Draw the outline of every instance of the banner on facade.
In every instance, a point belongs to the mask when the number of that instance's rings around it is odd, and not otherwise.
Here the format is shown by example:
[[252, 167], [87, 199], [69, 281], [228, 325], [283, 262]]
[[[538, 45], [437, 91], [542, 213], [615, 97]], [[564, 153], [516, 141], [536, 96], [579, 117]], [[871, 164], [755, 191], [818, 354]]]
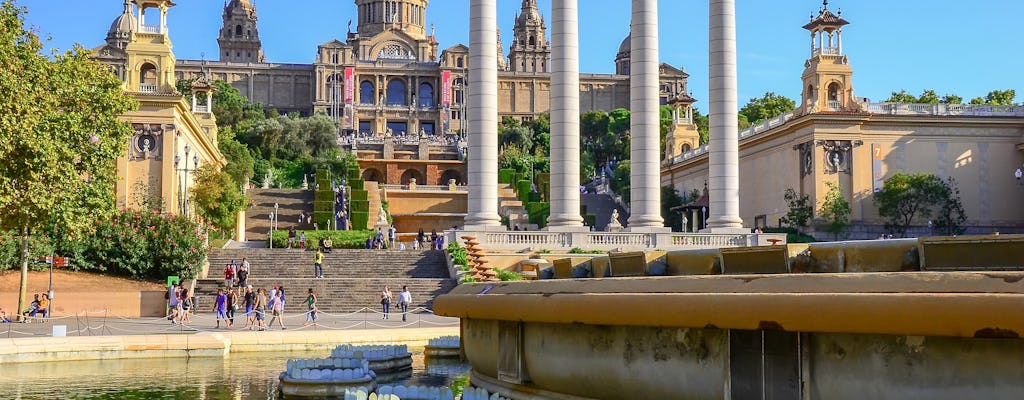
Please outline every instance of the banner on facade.
[[882, 155], [882, 149], [881, 145], [877, 143], [871, 144], [872, 160], [873, 191], [875, 193], [882, 191], [884, 184], [884, 173], [882, 167], [883, 156]]
[[443, 71], [442, 76], [442, 105], [447, 106], [451, 104], [452, 92], [451, 71]]
[[344, 100], [346, 104], [352, 104], [354, 101], [354, 93], [355, 89], [354, 76], [354, 67], [346, 67], [344, 72], [345, 86], [345, 95]]

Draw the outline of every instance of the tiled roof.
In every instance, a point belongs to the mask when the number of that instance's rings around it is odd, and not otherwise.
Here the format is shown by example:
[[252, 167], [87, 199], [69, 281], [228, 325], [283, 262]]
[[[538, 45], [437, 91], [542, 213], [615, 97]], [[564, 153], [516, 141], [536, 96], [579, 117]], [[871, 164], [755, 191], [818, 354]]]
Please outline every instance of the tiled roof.
[[841, 27], [850, 23], [826, 8], [821, 11], [817, 17], [807, 24], [803, 26], [804, 29], [813, 30], [821, 26], [828, 27]]

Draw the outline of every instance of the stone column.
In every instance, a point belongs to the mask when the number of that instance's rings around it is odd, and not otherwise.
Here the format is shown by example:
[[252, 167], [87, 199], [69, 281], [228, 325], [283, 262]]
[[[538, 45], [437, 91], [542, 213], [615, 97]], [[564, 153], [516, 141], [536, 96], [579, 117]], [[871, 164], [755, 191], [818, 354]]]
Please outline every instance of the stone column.
[[631, 139], [631, 213], [628, 223], [629, 231], [666, 231], [660, 209], [660, 171], [659, 76], [658, 25], [657, 0], [632, 0], [630, 75]]
[[577, 0], [553, 0], [552, 5], [552, 49], [550, 102], [551, 106], [551, 213], [548, 219], [549, 230], [583, 230], [583, 219], [580, 213], [580, 141], [579, 137], [580, 119], [578, 13]]
[[470, 106], [469, 115], [469, 146], [468, 179], [470, 188], [468, 196], [468, 212], [465, 222], [465, 230], [495, 230], [502, 229], [498, 212], [497, 163], [498, 141], [498, 112], [497, 49], [495, 45], [497, 38], [496, 0], [472, 0], [470, 7], [470, 78], [468, 102]]
[[707, 230], [712, 232], [717, 231], [742, 230], [742, 221], [739, 215], [739, 185], [737, 107], [737, 81], [735, 7], [734, 0], [710, 0], [710, 42], [709, 53], [710, 99], [709, 194], [710, 200]]

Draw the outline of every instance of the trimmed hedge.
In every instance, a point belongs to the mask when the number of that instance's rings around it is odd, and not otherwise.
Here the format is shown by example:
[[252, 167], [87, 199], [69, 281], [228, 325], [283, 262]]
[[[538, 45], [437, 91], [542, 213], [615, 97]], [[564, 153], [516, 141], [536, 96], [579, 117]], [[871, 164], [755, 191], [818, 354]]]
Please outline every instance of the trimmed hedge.
[[350, 204], [350, 211], [354, 213], [355, 212], [369, 212], [369, 201], [363, 200], [353, 200]]
[[364, 190], [364, 181], [360, 179], [352, 179], [354, 180], [349, 180], [347, 183], [350, 187], [353, 192], [355, 191], [359, 191]]
[[368, 201], [368, 191], [364, 190], [353, 190], [351, 194], [351, 201], [355, 202], [356, 201]]
[[335, 201], [335, 196], [334, 192], [329, 190], [325, 191], [321, 189], [320, 191], [316, 191], [314, 197], [314, 201], [333, 202]]
[[524, 203], [529, 202], [530, 198], [531, 186], [531, 182], [528, 180], [519, 180], [516, 185], [517, 193], [517, 197]]
[[596, 230], [596, 216], [592, 214], [587, 214], [583, 215], [585, 226], [595, 227]]
[[530, 224], [535, 224], [542, 228], [546, 226], [547, 219], [550, 214], [550, 205], [546, 202], [533, 202], [525, 204], [529, 217]]
[[368, 225], [369, 215], [368, 211], [351, 211], [350, 215], [351, 225], [354, 229], [366, 229]]
[[499, 183], [504, 184], [512, 184], [514, 175], [516, 171], [513, 169], [500, 169], [499, 172]]
[[[315, 248], [319, 245], [320, 240], [329, 236], [332, 240], [332, 247], [336, 249], [361, 249], [365, 248], [366, 239], [375, 235], [375, 232], [367, 230], [334, 231], [322, 230], [307, 230], [297, 232], [298, 235], [305, 231], [307, 248]], [[273, 239], [274, 248], [282, 248], [287, 247], [287, 243], [288, 231], [279, 230], [274, 232]]]
[[540, 202], [542, 201], [540, 192], [530, 192], [528, 196], [529, 198], [529, 202]]

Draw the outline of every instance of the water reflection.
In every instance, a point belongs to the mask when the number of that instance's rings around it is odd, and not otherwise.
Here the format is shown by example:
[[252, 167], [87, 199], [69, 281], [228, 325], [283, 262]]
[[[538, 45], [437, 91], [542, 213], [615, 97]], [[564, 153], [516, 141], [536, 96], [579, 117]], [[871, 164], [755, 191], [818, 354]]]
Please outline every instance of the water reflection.
[[[288, 358], [320, 358], [329, 356], [329, 351], [314, 352], [277, 352], [273, 353], [233, 354], [226, 358], [134, 359], [12, 364], [2, 366], [0, 377], [0, 397], [18, 399], [199, 399], [277, 399], [278, 374], [284, 370]], [[414, 354], [412, 376], [405, 380], [388, 384], [447, 386], [453, 377], [468, 371], [468, 364], [446, 360], [425, 360], [422, 354]]]

